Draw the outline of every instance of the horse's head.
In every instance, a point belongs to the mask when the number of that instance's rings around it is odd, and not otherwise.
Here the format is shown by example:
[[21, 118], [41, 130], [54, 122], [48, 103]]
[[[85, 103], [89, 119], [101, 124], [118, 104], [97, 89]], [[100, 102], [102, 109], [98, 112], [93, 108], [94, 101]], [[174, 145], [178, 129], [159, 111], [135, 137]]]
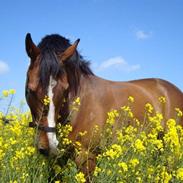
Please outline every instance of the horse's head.
[[[76, 56], [76, 50], [79, 40], [77, 40], [72, 46], [68, 40], [58, 35], [47, 36], [36, 46], [33, 42], [30, 34], [27, 34], [25, 41], [26, 47], [26, 51], [30, 59], [30, 65], [27, 72], [26, 93], [26, 99], [31, 111], [33, 121], [30, 125], [37, 127], [39, 132], [38, 135], [38, 148], [40, 152], [46, 155], [49, 151], [55, 154], [57, 151], [57, 147], [58, 143], [55, 130], [56, 128], [56, 124], [60, 111], [63, 106], [63, 102], [64, 98], [68, 93], [69, 83], [65, 63], [69, 61], [71, 58]], [[45, 97], [47, 98], [45, 103]]]

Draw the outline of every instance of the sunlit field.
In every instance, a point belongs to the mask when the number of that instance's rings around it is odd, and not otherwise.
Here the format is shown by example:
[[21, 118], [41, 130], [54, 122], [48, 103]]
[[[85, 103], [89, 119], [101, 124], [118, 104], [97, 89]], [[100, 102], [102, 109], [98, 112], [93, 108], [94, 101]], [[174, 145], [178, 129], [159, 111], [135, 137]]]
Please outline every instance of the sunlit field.
[[[36, 145], [36, 138], [37, 129], [29, 128], [28, 124], [31, 120], [31, 116], [29, 111], [23, 112], [21, 108], [14, 107], [12, 100], [15, 94], [15, 90], [6, 90], [2, 92], [0, 102], [7, 101], [6, 111], [0, 112], [0, 183], [44, 183], [48, 182], [59, 183], [83, 183], [87, 180], [92, 183], [154, 183], [183, 182], [183, 129], [178, 124], [183, 115], [179, 109], [175, 107], [175, 115], [174, 119], [170, 119], [165, 122], [162, 114], [154, 110], [152, 105], [148, 103], [144, 106], [144, 121], [138, 121], [132, 112], [134, 100], [133, 96], [129, 96], [127, 105], [122, 107], [118, 110], [109, 111], [104, 130], [100, 135], [100, 145], [91, 151], [98, 151], [96, 167], [93, 173], [90, 177], [85, 177], [83, 173], [78, 169], [71, 155], [68, 159], [70, 147], [75, 148], [75, 157], [81, 153], [82, 145], [78, 140], [74, 144], [67, 138], [72, 129], [70, 125], [62, 126], [58, 125], [57, 136], [60, 142], [59, 147], [60, 151], [58, 157], [44, 157], [37, 152]], [[166, 98], [161, 96], [157, 99], [163, 108], [166, 104]], [[77, 110], [77, 106], [80, 103], [78, 97], [73, 106], [73, 110]], [[100, 132], [97, 125], [93, 130], [93, 136]], [[86, 132], [80, 132], [80, 138], [85, 138]], [[92, 149], [88, 149], [85, 153], [87, 158], [88, 151]], [[166, 128], [161, 126], [166, 122]]]

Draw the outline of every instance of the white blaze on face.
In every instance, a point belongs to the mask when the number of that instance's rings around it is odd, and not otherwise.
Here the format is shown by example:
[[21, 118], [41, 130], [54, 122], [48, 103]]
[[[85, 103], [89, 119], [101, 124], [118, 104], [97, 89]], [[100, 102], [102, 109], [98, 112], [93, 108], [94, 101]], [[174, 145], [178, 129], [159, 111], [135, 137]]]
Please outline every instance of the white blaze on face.
[[[54, 127], [56, 126], [55, 119], [55, 107], [53, 101], [53, 89], [56, 85], [57, 83], [53, 78], [51, 75], [50, 78], [48, 90], [48, 96], [50, 100], [49, 109], [47, 118], [48, 122], [48, 127]], [[48, 139], [49, 143], [50, 152], [54, 154], [57, 152], [58, 141], [56, 137], [56, 133], [54, 132], [47, 132]]]

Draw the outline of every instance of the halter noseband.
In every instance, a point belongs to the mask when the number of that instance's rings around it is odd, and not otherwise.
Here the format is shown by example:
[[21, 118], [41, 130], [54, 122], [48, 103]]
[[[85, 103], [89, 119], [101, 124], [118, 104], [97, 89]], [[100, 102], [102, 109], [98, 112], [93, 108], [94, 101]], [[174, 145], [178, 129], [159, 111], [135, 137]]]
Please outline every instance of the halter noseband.
[[[29, 127], [38, 129], [39, 130], [46, 132], [52, 132], [52, 133], [56, 132], [56, 127], [54, 127], [44, 126], [44, 125], [33, 122], [29, 122]], [[48, 111], [49, 107], [48, 106], [44, 106], [43, 109], [42, 115], [45, 116], [47, 116]]]
[[56, 132], [56, 127], [50, 127], [37, 124], [33, 122], [29, 122], [29, 127], [33, 128], [37, 128], [39, 130], [46, 132], [52, 132], [52, 133]]

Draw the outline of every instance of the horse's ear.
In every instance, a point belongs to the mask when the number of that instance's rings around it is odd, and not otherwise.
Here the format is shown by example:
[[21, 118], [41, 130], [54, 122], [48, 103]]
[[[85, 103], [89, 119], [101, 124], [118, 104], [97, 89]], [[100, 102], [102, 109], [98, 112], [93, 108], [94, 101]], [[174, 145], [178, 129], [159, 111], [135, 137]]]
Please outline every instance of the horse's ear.
[[80, 42], [80, 39], [77, 39], [74, 44], [67, 48], [64, 52], [59, 55], [60, 58], [62, 62], [66, 61], [68, 58], [72, 57], [76, 50], [79, 42]]
[[40, 49], [36, 46], [32, 40], [31, 35], [30, 33], [27, 33], [25, 40], [26, 51], [28, 55], [32, 60], [36, 59], [36, 58], [40, 53]]

